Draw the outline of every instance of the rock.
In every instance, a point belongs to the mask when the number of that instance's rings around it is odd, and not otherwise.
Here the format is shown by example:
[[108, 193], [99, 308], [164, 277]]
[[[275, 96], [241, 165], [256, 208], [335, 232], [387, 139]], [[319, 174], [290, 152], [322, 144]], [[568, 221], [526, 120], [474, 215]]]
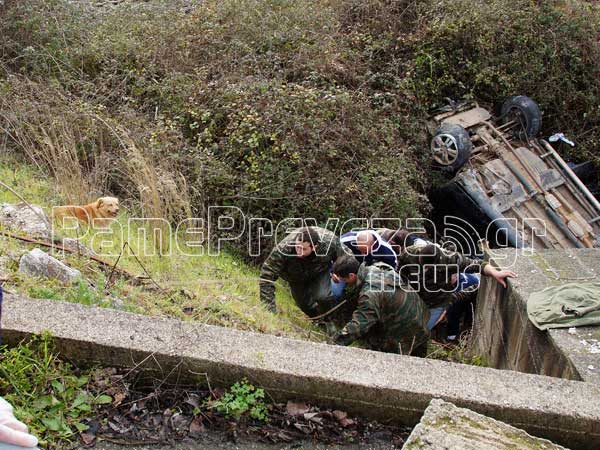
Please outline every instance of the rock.
[[530, 449], [543, 450], [566, 450], [566, 449], [547, 440], [534, 437], [522, 430], [496, 420], [438, 399], [433, 399], [426, 410], [420, 422], [414, 429], [404, 445], [402, 450], [500, 450], [513, 449], [526, 450]]
[[11, 275], [11, 270], [10, 272], [9, 266], [11, 262], [11, 258], [7, 256], [0, 256], [0, 282], [3, 281], [10, 279]]
[[65, 237], [62, 241], [62, 246], [68, 249], [73, 250], [75, 254], [79, 254], [89, 256], [97, 256], [95, 252], [81, 243], [79, 240], [72, 238]]
[[19, 272], [30, 276], [37, 277], [53, 278], [63, 282], [70, 282], [81, 276], [81, 272], [66, 265], [60, 261], [37, 248], [32, 250], [21, 258], [19, 266]]
[[117, 297], [113, 296], [111, 296], [111, 304], [113, 308], [118, 309], [123, 309], [125, 306], [125, 302], [121, 299]]
[[25, 203], [11, 204], [4, 203], [0, 205], [0, 224], [13, 232], [22, 233], [30, 237], [38, 239], [49, 239], [52, 234], [52, 230], [51, 223], [41, 207], [34, 205], [29, 206]]

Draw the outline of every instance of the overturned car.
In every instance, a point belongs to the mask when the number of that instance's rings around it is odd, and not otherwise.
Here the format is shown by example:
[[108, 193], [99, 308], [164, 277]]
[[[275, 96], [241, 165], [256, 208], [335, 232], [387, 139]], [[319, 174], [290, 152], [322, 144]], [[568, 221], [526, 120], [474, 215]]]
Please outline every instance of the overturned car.
[[494, 119], [489, 111], [473, 103], [449, 106], [435, 115], [430, 126], [433, 135], [430, 148], [434, 164], [454, 176], [451, 180], [433, 193], [432, 198], [438, 220], [450, 225], [449, 216], [470, 226], [463, 227], [470, 236], [462, 236], [463, 246], [485, 236], [492, 244], [541, 248], [600, 247], [600, 203], [575, 172], [546, 140], [536, 138], [541, 126], [542, 117], [538, 105], [527, 96], [510, 97], [503, 105], [500, 116]]

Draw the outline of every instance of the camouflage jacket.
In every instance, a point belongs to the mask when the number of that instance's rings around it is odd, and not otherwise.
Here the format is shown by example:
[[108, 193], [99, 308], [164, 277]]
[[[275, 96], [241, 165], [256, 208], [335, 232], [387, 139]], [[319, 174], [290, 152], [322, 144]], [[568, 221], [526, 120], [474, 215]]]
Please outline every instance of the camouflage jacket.
[[427, 342], [429, 338], [427, 324], [429, 317], [429, 311], [417, 293], [413, 291], [407, 286], [402, 284], [398, 275], [395, 271], [377, 266], [368, 266], [364, 264], [359, 268], [358, 281], [360, 292], [357, 306], [350, 321], [335, 335], [334, 340], [336, 344], [347, 345], [360, 338], [364, 338], [372, 349], [393, 353], [410, 354], [412, 350]]
[[424, 246], [409, 246], [398, 257], [398, 270], [402, 279], [416, 291], [429, 308], [443, 307], [453, 303], [456, 298], [455, 294], [456, 286], [451, 283], [451, 277], [453, 273], [465, 272], [470, 273], [482, 271], [488, 263], [478, 259], [470, 258], [458, 252], [452, 252], [438, 247], [433, 263], [424, 265], [421, 260]]
[[275, 287], [274, 282], [280, 277], [289, 283], [292, 288], [301, 288], [325, 272], [329, 272], [333, 263], [338, 257], [343, 255], [344, 251], [338, 237], [333, 233], [325, 229], [316, 227], [321, 238], [317, 250], [307, 257], [299, 258], [296, 254], [295, 247], [296, 233], [291, 233], [276, 246], [262, 265], [260, 276], [260, 298], [271, 310], [275, 311]]

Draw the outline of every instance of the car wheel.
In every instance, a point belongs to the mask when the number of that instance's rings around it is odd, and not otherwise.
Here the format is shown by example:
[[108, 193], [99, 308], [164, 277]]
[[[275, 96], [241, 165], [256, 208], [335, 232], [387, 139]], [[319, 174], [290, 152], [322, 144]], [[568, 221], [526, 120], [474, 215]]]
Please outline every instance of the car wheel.
[[465, 128], [457, 124], [443, 123], [438, 129], [431, 141], [430, 146], [434, 162], [441, 166], [447, 167], [455, 171], [459, 170], [467, 161], [471, 153], [472, 145], [469, 134]]
[[507, 99], [502, 106], [501, 112], [502, 120], [504, 124], [514, 121], [515, 123], [512, 128], [514, 132], [515, 137], [522, 140], [536, 136], [540, 130], [542, 121], [541, 112], [537, 103], [527, 96], [514, 96]]

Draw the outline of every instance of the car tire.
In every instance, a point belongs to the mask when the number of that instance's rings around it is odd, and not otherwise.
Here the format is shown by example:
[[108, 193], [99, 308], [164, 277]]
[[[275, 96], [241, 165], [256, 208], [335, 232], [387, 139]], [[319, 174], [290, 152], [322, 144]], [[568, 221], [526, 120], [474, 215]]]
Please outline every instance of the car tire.
[[468, 160], [470, 156], [472, 148], [472, 144], [469, 134], [465, 128], [457, 124], [443, 123], [437, 130], [431, 141], [430, 147], [433, 159], [436, 164], [454, 171], [458, 171]]
[[507, 123], [511, 121], [516, 121], [517, 125], [513, 127], [514, 131], [514, 136], [519, 139], [524, 140], [535, 137], [540, 130], [542, 122], [542, 116], [538, 104], [530, 98], [525, 95], [509, 97], [502, 106], [501, 112], [502, 122]]

